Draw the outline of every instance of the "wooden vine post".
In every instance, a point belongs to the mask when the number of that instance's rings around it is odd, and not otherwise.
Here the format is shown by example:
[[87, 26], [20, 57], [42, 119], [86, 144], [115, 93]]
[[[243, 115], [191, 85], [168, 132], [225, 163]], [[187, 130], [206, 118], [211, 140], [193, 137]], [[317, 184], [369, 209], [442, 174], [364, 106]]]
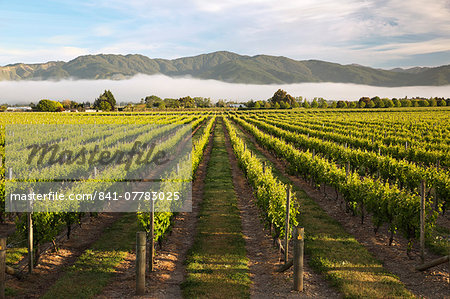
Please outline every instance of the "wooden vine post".
[[33, 270], [33, 266], [34, 261], [33, 254], [33, 229], [32, 216], [31, 212], [28, 212], [27, 215], [28, 236], [27, 240], [28, 246], [27, 245], [28, 253], [28, 272], [31, 274]]
[[303, 291], [303, 269], [304, 257], [303, 259], [304, 253], [304, 228], [298, 227], [294, 227], [293, 230], [294, 250], [293, 265], [294, 287], [293, 287], [295, 291]]
[[421, 191], [420, 212], [420, 252], [421, 262], [424, 263], [424, 259], [425, 255], [424, 251], [425, 245], [425, 199], [426, 189], [425, 180], [421, 180]]
[[287, 186], [286, 191], [286, 207], [285, 226], [284, 255], [284, 259], [285, 265], [288, 261], [288, 256], [289, 236], [289, 230], [290, 210], [290, 195], [291, 189], [290, 191], [290, 186]]
[[[32, 205], [31, 201], [28, 201], [27, 223], [28, 232], [27, 239], [28, 262], [28, 273], [32, 273], [33, 272], [34, 264], [34, 258], [33, 237], [33, 230], [32, 209]], [[30, 191], [29, 190], [30, 194], [32, 193], [31, 189]]]
[[145, 276], [146, 244], [146, 232], [137, 232], [136, 237], [136, 295], [145, 295]]
[[5, 291], [6, 271], [6, 237], [1, 237], [0, 240], [0, 299], [4, 299], [5, 297]]
[[149, 232], [150, 236], [149, 245], [150, 249], [149, 254], [149, 270], [150, 272], [154, 271], [154, 258], [155, 254], [154, 249], [155, 249], [154, 238], [154, 204], [153, 200], [151, 200], [151, 204], [150, 221], [150, 230]]

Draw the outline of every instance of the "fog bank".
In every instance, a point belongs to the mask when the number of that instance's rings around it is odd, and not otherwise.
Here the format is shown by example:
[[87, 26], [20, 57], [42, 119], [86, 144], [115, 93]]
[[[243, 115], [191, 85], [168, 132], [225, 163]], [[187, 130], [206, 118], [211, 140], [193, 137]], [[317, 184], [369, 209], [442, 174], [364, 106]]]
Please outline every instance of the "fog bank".
[[322, 97], [329, 100], [358, 100], [361, 96], [399, 97], [413, 97], [418, 96], [427, 97], [450, 97], [450, 85], [442, 86], [384, 87], [378, 87], [362, 85], [339, 83], [310, 83], [270, 85], [236, 84], [212, 80], [204, 80], [189, 78], [172, 78], [161, 75], [139, 75], [130, 79], [117, 81], [113, 80], [73, 80], [51, 81], [0, 81], [0, 103], [14, 104], [19, 103], [27, 104], [31, 102], [37, 103], [41, 99], [63, 100], [67, 99], [84, 102], [88, 101], [92, 103], [105, 89], [110, 89], [118, 102], [137, 102], [143, 97], [154, 94], [162, 98], [177, 98], [189, 95], [190, 96], [210, 97], [214, 102], [220, 99], [240, 101], [255, 100], [264, 100], [270, 98], [279, 87], [294, 96], [301, 96], [311, 99], [315, 97]]

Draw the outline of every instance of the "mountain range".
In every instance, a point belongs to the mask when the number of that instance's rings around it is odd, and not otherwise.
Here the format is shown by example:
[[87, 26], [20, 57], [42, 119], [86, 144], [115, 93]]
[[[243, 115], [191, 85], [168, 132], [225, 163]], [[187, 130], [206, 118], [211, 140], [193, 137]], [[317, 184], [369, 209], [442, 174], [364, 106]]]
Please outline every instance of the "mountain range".
[[397, 68], [389, 70], [377, 69], [354, 64], [345, 65], [317, 60], [294, 60], [286, 57], [263, 55], [249, 56], [223, 51], [169, 60], [165, 59], [152, 59], [146, 56], [135, 54], [123, 55], [101, 54], [80, 56], [68, 62], [55, 61], [38, 64], [26, 64], [20, 63], [7, 65], [0, 68], [0, 80], [49, 80], [74, 79], [108, 79], [119, 80], [126, 79], [138, 74], [145, 74], [150, 75], [161, 74], [173, 77], [189, 76], [201, 79], [211, 79], [234, 83], [257, 84], [285, 84], [311, 82], [326, 82], [349, 83], [388, 87], [403, 86], [434, 86], [450, 84], [450, 65], [435, 67], [416, 67], [407, 69]]

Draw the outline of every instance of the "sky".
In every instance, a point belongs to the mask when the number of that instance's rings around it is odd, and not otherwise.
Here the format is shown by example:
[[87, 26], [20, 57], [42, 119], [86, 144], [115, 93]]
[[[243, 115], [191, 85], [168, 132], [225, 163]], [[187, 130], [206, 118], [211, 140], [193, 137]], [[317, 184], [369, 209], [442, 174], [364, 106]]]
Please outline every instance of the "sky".
[[78, 56], [88, 54], [142, 54], [152, 58], [165, 58], [169, 59], [226, 50], [245, 55], [263, 54], [288, 57], [299, 60], [316, 59], [345, 64], [354, 63], [373, 67], [389, 69], [396, 67], [450, 65], [450, 0], [363, 0], [278, 0], [167, 0], [163, 1], [145, 0], [22, 0], [18, 1], [0, 0], [0, 66], [19, 62], [34, 63], [58, 60], [68, 61]]

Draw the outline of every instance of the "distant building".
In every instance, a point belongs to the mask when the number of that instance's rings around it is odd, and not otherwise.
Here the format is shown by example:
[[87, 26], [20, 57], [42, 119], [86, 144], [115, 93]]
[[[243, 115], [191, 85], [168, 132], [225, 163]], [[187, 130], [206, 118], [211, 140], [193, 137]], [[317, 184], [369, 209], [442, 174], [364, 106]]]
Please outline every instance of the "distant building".
[[[86, 109], [85, 112], [97, 112], [97, 110], [93, 109]], [[100, 110], [100, 112], [101, 112], [101, 111]]]
[[245, 104], [230, 104], [230, 107], [233, 108], [246, 108]]
[[28, 106], [24, 106], [20, 107], [8, 107], [6, 110], [6, 112], [31, 112], [32, 110], [32, 108]]

